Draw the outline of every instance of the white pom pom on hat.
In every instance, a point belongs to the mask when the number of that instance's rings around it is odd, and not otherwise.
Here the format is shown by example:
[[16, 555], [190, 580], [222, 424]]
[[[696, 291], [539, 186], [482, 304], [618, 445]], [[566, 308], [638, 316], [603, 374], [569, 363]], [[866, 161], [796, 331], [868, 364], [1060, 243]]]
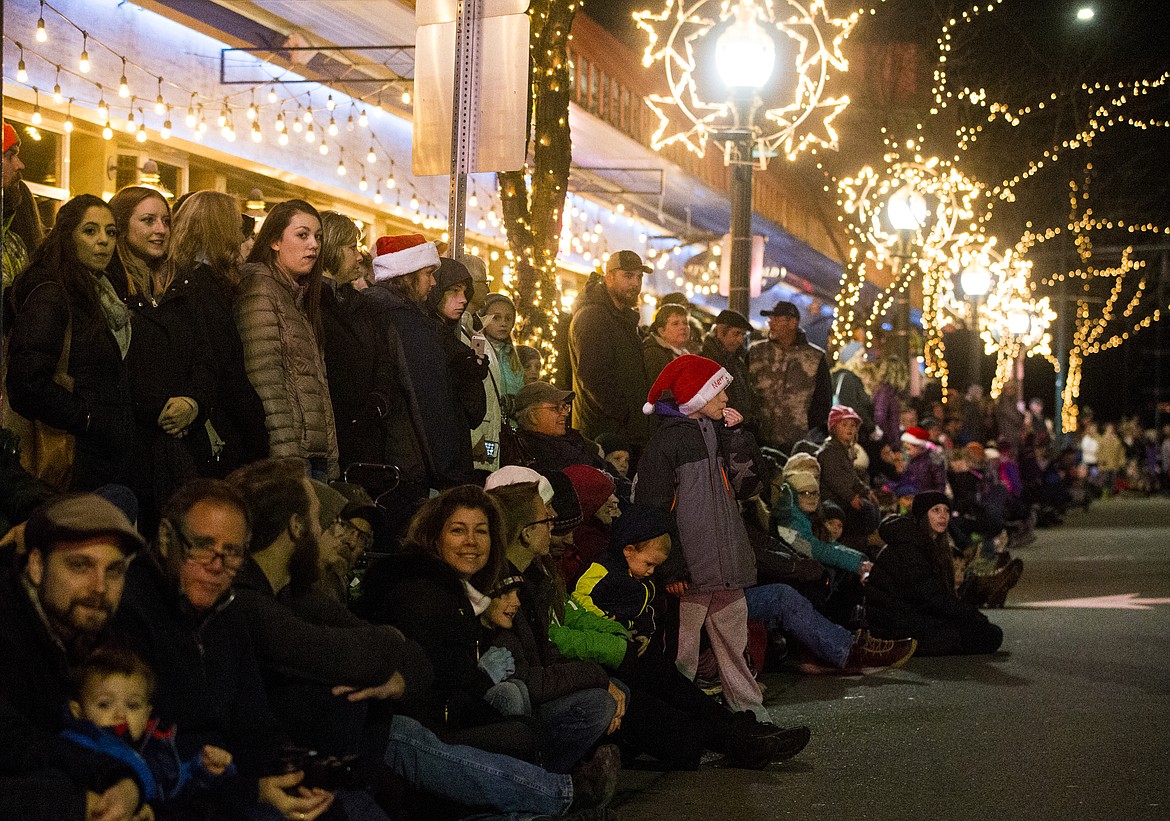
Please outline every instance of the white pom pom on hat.
[[670, 391], [682, 413], [688, 415], [701, 409], [732, 382], [733, 377], [717, 363], [704, 357], [690, 354], [685, 354], [671, 361], [662, 371], [651, 388], [642, 412], [647, 415], [654, 413], [654, 406], [665, 391]]

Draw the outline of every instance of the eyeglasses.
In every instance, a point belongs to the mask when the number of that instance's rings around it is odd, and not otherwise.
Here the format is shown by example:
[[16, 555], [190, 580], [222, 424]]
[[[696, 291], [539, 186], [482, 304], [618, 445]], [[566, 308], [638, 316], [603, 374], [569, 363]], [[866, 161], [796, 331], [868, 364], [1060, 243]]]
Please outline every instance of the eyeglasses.
[[547, 525], [551, 528], [554, 524], [557, 517], [552, 517], [547, 518], [538, 520], [529, 523], [524, 527], [529, 527], [539, 525]]
[[345, 519], [339, 519], [334, 522], [333, 526], [339, 528], [344, 536], [353, 541], [355, 545], [367, 549], [373, 544], [374, 536], [372, 532], [368, 532], [358, 527], [350, 521]]
[[559, 414], [568, 414], [571, 410], [571, 402], [563, 402], [558, 404], [544, 403], [537, 405], [538, 408], [543, 409], [550, 410]]
[[229, 545], [219, 551], [209, 544], [197, 544], [185, 533], [181, 527], [174, 526], [172, 530], [186, 558], [205, 567], [210, 567], [216, 559], [220, 559], [225, 569], [233, 571], [238, 570], [242, 564], [247, 552], [245, 546]]

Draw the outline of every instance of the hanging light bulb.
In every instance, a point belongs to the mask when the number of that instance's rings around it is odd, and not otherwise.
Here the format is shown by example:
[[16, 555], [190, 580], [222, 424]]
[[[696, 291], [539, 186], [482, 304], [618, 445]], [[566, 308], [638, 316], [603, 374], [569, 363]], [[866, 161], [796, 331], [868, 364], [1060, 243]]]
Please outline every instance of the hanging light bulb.
[[396, 183], [394, 178], [395, 177], [391, 176], [387, 178], [387, 187], [392, 190], [396, 187]]
[[229, 121], [230, 113], [225, 100], [224, 106], [220, 111], [217, 117], [217, 126], [221, 129], [225, 129]]
[[468, 207], [473, 208], [478, 207], [478, 199], [475, 193], [472, 193], [467, 202]]
[[19, 54], [19, 58], [16, 76], [17, 82], [22, 83], [27, 83], [28, 77], [23, 52], [23, 47], [18, 42]]
[[409, 203], [409, 206], [411, 210], [417, 211], [419, 207], [419, 201], [416, 195], [412, 197]]
[[191, 97], [185, 118], [185, 125], [191, 129], [195, 128], [197, 121], [194, 106], [194, 101], [196, 94], [192, 93]]
[[165, 119], [162, 127], [159, 132], [161, 139], [166, 140], [170, 138], [172, 130], [172, 124], [170, 118], [170, 109], [168, 105], [165, 110]]
[[119, 83], [119, 89], [118, 93], [120, 97], [124, 99], [130, 97], [130, 91], [126, 75], [126, 61], [124, 57], [122, 59], [122, 72]]
[[374, 199], [375, 203], [382, 204], [384, 200], [380, 187], [375, 190]]
[[367, 113], [365, 109], [362, 109], [359, 116], [358, 123], [362, 128], [368, 127], [368, 122], [369, 122]]
[[146, 130], [144, 124], [140, 124], [139, 128], [135, 134], [135, 138], [137, 142], [142, 143], [146, 141], [147, 137]]
[[247, 110], [246, 115], [249, 121], [255, 121], [258, 116], [258, 109], [254, 100], [250, 104]]
[[104, 124], [109, 120], [109, 110], [104, 98], [104, 93], [100, 84], [98, 87], [99, 93], [99, 100], [97, 108], [97, 112], [100, 120]]
[[42, 43], [46, 42], [48, 38], [43, 15], [44, 5], [44, 0], [41, 0], [41, 7], [40, 16], [37, 22], [37, 25], [35, 37], [38, 42]]
[[331, 94], [327, 96], [326, 106], [329, 111], [333, 111], [336, 106], [333, 96]]
[[288, 131], [281, 131], [278, 137], [278, 144], [282, 146], [286, 146], [289, 141]]
[[304, 130], [304, 126], [301, 120], [298, 118], [293, 121], [292, 129], [296, 133], [300, 133]]
[[339, 158], [337, 169], [338, 176], [345, 176], [347, 172], [343, 159]]
[[34, 108], [30, 118], [32, 125], [39, 126], [43, 120], [39, 105], [39, 92], [35, 86], [33, 88], [35, 99]]
[[329, 136], [336, 136], [338, 133], [338, 128], [333, 117], [330, 117], [327, 129]]
[[311, 143], [315, 142], [316, 138], [316, 134], [312, 123], [310, 123], [305, 133], [305, 138], [306, 142]]
[[367, 161], [371, 164], [376, 164], [377, 160], [377, 156], [372, 145], [371, 145], [368, 152], [367, 157]]
[[410, 105], [411, 101], [411, 96], [409, 91], [404, 91], [401, 96], [401, 100], [404, 105]]
[[202, 110], [203, 108], [201, 104], [199, 107], [200, 114], [199, 115], [199, 121], [197, 127], [197, 132], [202, 135], [208, 131], [208, 126]]
[[131, 108], [128, 114], [128, 118], [125, 127], [126, 133], [134, 134], [137, 130], [137, 124], [134, 117], [133, 109]]
[[59, 80], [59, 78], [61, 67], [57, 65], [57, 71], [53, 93], [53, 99], [55, 104], [60, 105], [64, 100]]
[[329, 154], [329, 147], [326, 139], [323, 138], [318, 148], [319, 153], [323, 156]]
[[87, 49], [87, 32], [83, 32], [83, 45], [79, 60], [79, 70], [83, 73], [88, 73], [91, 69], [91, 65], [89, 55]]
[[279, 112], [274, 125], [276, 131], [280, 133], [284, 133], [288, 130], [284, 118], [283, 111]]
[[367, 178], [363, 175], [360, 180], [358, 185], [360, 190], [364, 191], [368, 190], [368, 183]]
[[162, 94], [161, 85], [162, 87], [162, 79], [161, 75], [158, 79], [158, 91], [154, 107], [156, 113], [161, 116], [166, 112], [167, 106]]
[[68, 102], [67, 115], [62, 129], [68, 134], [74, 130], [74, 125], [71, 114], [71, 107], [73, 103], [73, 98], [70, 98]]
[[112, 128], [107, 124], [102, 131], [102, 135], [105, 140], [108, 141], [112, 140], [114, 133]]
[[270, 87], [267, 93], [267, 99], [270, 104], [274, 104], [278, 102], [278, 97], [276, 93], [275, 86], [270, 86]]
[[257, 122], [253, 122], [251, 132], [252, 142], [257, 143], [261, 142], [263, 138], [259, 123]]
[[313, 112], [311, 104], [306, 110], [302, 116], [303, 121], [307, 124], [311, 124], [313, 120]]

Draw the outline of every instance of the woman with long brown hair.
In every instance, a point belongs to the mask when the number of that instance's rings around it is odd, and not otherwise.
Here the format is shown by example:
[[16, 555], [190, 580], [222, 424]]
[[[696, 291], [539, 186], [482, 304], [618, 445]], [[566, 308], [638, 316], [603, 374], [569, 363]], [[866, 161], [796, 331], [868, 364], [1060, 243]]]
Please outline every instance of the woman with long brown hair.
[[139, 526], [150, 536], [156, 528], [161, 504], [181, 485], [198, 475], [197, 458], [209, 449], [205, 421], [214, 393], [214, 376], [189, 279], [177, 276], [169, 257], [171, 237], [171, 216], [168, 202], [158, 190], [143, 186], [129, 186], [119, 191], [109, 202], [118, 228], [117, 253], [110, 272], [121, 271], [114, 281], [131, 313], [133, 334], [126, 361], [135, 408], [135, 441], [131, 459], [130, 485], [140, 501]]
[[242, 272], [240, 292], [235, 305], [236, 320], [244, 350], [244, 361], [248, 376], [263, 402], [271, 456], [296, 456], [306, 459], [311, 477], [324, 481], [338, 477], [338, 451], [334, 419], [321, 343], [322, 338], [320, 310], [322, 282], [320, 258], [321, 218], [314, 207], [301, 200], [287, 200], [274, 207], [263, 223]]
[[[61, 207], [52, 230], [32, 257], [29, 268], [16, 278], [11, 294], [15, 320], [10, 337], [7, 382], [10, 407], [26, 419], [75, 436], [76, 451], [58, 476], [57, 487], [89, 490], [108, 483], [126, 481], [128, 455], [133, 437], [132, 403], [124, 360], [131, 341], [130, 316], [105, 274], [114, 253], [117, 230], [111, 209], [98, 197], [81, 194]], [[68, 377], [71, 387], [62, 384], [61, 374]]]

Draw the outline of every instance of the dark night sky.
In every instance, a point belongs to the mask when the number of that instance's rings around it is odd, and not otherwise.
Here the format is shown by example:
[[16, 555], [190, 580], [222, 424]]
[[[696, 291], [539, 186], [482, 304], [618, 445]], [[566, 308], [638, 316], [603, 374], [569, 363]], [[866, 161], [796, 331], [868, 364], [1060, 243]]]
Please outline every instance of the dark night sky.
[[[964, 171], [993, 184], [1084, 124], [1101, 97], [1089, 98], [1078, 90], [1082, 82], [1153, 78], [1170, 69], [1170, 2], [1155, 0], [1007, 0], [991, 14], [981, 14], [974, 25], [957, 28], [949, 64], [953, 86], [987, 87], [994, 97], [1022, 104], [1033, 102], [1041, 91], [1057, 90], [1059, 98], [1044, 117], [1017, 129], [986, 129], [981, 147], [962, 155]], [[1098, 138], [1090, 150], [1065, 159], [1018, 189], [1018, 203], [998, 210], [993, 232], [1005, 238], [1018, 236], [1025, 219], [1040, 225], [1063, 225], [1067, 211], [1069, 178], [1082, 176], [1086, 159], [1094, 166], [1091, 191], [1096, 214], [1170, 226], [1170, 128], [1142, 130], [1126, 126], [1114, 128]], [[947, 18], [972, 4], [947, 0], [889, 0], [859, 24], [848, 42], [915, 42], [922, 45], [925, 77], [911, 111], [880, 111], [854, 96], [855, 118], [843, 125], [841, 153], [825, 163], [837, 162], [842, 172], [878, 148], [877, 123], [923, 120], [931, 153], [953, 154], [954, 119], [930, 119], [926, 113], [936, 37]], [[1144, 332], [1121, 349], [1087, 359], [1080, 400], [1104, 419], [1152, 408], [1157, 342], [1170, 346], [1170, 320], [1163, 320], [1163, 327]], [[664, 0], [586, 0], [583, 11], [636, 51], [645, 47], [645, 35], [637, 30], [630, 16], [634, 10], [663, 8]], [[1170, 121], [1170, 90], [1167, 86], [1128, 110], [1135, 116]], [[1052, 400], [1052, 369], [1029, 362], [1028, 392]], [[1087, 25], [1074, 20], [1077, 8], [1087, 5], [1094, 7], [1097, 16]], [[838, 0], [828, 0], [831, 13], [842, 14], [856, 6]], [[1170, 350], [1166, 351], [1163, 381], [1170, 385]], [[1115, 239], [1097, 235], [1098, 245]], [[1116, 241], [1135, 241], [1121, 235]], [[1152, 258], [1153, 271], [1161, 266]]]

